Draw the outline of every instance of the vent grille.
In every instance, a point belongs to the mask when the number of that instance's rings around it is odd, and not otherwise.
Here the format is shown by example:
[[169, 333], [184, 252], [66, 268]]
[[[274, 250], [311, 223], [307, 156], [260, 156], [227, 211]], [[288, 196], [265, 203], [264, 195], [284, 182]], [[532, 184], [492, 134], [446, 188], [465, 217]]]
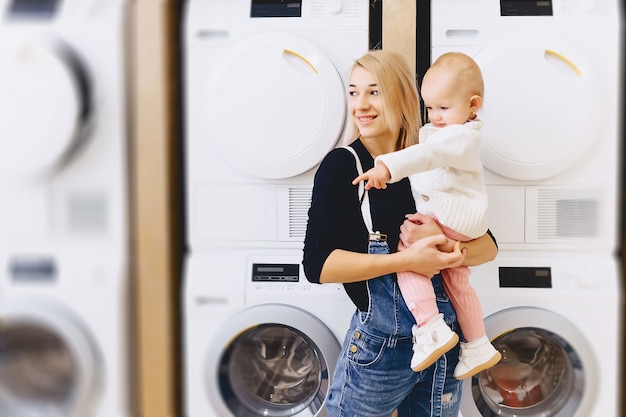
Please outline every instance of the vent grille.
[[311, 203], [312, 187], [290, 187], [288, 190], [288, 238], [291, 239], [304, 241], [308, 218], [308, 211]]
[[579, 190], [556, 190], [544, 189], [539, 191], [538, 198], [538, 238], [541, 240], [587, 238], [595, 238], [599, 236], [599, 198], [584, 193]]

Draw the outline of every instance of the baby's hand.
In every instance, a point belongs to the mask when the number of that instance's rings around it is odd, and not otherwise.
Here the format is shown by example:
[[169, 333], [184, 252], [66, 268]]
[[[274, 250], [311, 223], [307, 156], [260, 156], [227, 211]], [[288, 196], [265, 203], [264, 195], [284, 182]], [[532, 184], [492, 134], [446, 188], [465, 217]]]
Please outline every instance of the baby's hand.
[[387, 182], [391, 179], [391, 175], [388, 169], [384, 163], [380, 162], [373, 168], [372, 168], [363, 174], [354, 179], [352, 183], [353, 185], [357, 185], [361, 181], [367, 181], [365, 185], [365, 189], [368, 190], [372, 188], [381, 189], [386, 189], [387, 185]]

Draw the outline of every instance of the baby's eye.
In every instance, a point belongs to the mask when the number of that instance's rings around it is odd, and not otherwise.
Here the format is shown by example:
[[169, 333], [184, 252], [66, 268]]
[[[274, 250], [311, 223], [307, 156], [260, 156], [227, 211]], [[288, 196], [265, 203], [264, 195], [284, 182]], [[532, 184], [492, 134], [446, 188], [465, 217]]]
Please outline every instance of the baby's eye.
[[357, 92], [355, 91], [350, 91], [349, 90], [348, 95], [352, 96], [356, 96], [357, 94]]

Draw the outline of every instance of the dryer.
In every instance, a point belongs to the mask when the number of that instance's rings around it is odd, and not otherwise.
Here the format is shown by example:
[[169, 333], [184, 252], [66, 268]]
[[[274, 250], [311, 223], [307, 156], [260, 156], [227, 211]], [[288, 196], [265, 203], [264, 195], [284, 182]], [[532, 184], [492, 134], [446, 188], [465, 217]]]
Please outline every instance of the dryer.
[[34, 2], [25, 0], [0, 0], [0, 195], [0, 399], [0, 414], [15, 416], [71, 416], [124, 417], [130, 415], [130, 386], [128, 324], [128, 269], [127, 168], [126, 55], [128, 3], [120, 0], [50, 0]]
[[431, 4], [432, 60], [447, 51], [460, 51], [472, 56], [482, 69], [485, 81], [485, 101], [479, 115], [484, 121], [482, 157], [489, 196], [490, 225], [502, 250], [546, 250], [579, 249], [614, 253], [618, 242], [619, 138], [620, 46], [620, 5], [618, 1], [588, 0], [549, 0], [540, 2], [527, 0], [480, 0], [469, 3], [458, 0], [439, 0]]
[[185, 150], [185, 204], [188, 253], [184, 262], [183, 289], [184, 406], [187, 417], [260, 416], [326, 416], [324, 400], [349, 320], [355, 308], [340, 285], [314, 285], [307, 282], [300, 264], [315, 169], [326, 153], [347, 137], [346, 92], [350, 65], [368, 50], [369, 0], [287, 0], [279, 3], [259, 0], [189, 0], [183, 12], [183, 71]]
[[472, 269], [472, 283], [481, 299], [487, 335], [504, 357], [499, 364], [464, 381], [461, 410], [463, 417], [528, 416], [563, 417], [618, 416], [621, 378], [621, 342], [622, 286], [618, 279], [619, 267], [615, 259], [607, 260], [604, 254], [534, 253], [509, 251], [500, 253], [495, 261]]
[[184, 12], [183, 47], [185, 122], [185, 155], [187, 238], [191, 253], [211, 246], [251, 242], [255, 246], [273, 246], [280, 242], [298, 244], [303, 240], [314, 169], [322, 159], [346, 134], [346, 88], [349, 69], [354, 60], [368, 51], [369, 2], [365, 0], [289, 0], [282, 2], [243, 0], [224, 2], [217, 0], [190, 0]]

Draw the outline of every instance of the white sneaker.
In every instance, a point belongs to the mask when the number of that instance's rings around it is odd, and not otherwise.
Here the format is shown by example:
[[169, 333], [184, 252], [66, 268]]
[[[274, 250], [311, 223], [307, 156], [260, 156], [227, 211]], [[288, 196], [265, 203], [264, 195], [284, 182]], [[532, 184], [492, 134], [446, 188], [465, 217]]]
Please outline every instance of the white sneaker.
[[462, 342], [461, 345], [459, 361], [454, 372], [454, 377], [459, 380], [471, 377], [476, 374], [497, 364], [501, 359], [501, 354], [490, 342], [485, 335], [479, 339], [468, 343]]
[[414, 325], [412, 329], [413, 337], [413, 355], [411, 361], [411, 367], [413, 371], [418, 372], [427, 368], [431, 365], [442, 355], [454, 347], [458, 342], [459, 338], [457, 334], [450, 329], [443, 319], [443, 314], [440, 314], [422, 327]]

